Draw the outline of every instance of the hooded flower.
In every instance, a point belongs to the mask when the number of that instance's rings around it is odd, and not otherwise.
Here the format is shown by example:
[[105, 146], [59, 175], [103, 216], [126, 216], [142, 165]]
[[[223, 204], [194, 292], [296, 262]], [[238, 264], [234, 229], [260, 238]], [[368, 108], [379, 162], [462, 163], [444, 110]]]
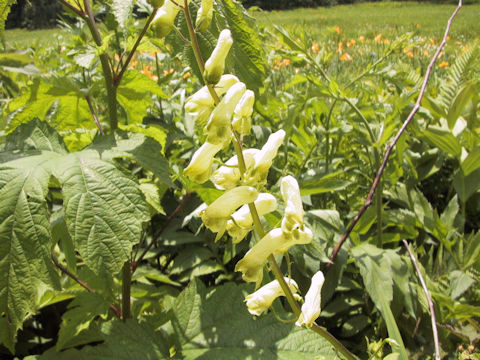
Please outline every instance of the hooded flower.
[[[232, 215], [232, 220], [228, 220], [226, 228], [229, 234], [233, 239], [233, 243], [235, 244], [241, 241], [253, 228], [253, 221], [248, 204], [245, 204]], [[273, 195], [266, 193], [260, 193], [254, 203], [257, 210], [258, 215], [261, 216], [273, 211], [277, 208], [277, 201]]]
[[[280, 296], [285, 296], [285, 295], [277, 279], [265, 285], [253, 293], [247, 296], [245, 300], [248, 310], [252, 315], [259, 316], [263, 313], [267, 311], [270, 307], [275, 299]], [[298, 291], [298, 286], [294, 280], [288, 278], [284, 278], [288, 286], [295, 296]]]
[[232, 124], [233, 128], [238, 132], [244, 136], [249, 135], [251, 128], [251, 120], [255, 98], [254, 92], [250, 90], [247, 90], [242, 97], [236, 107], [234, 113]]
[[215, 240], [217, 240], [224, 234], [227, 224], [227, 222], [236, 209], [245, 204], [254, 202], [259, 194], [255, 188], [247, 186], [241, 186], [225, 192], [204, 210], [199, 213], [205, 226], [213, 232], [217, 232], [217, 236]]
[[[185, 107], [185, 111], [190, 115], [195, 117], [195, 121], [202, 126], [204, 126], [215, 107], [215, 103], [207, 86], [204, 86], [186, 100]], [[218, 96], [222, 96], [233, 85], [239, 81], [236, 76], [229, 74], [224, 74], [221, 78], [217, 85], [215, 86], [215, 90]]]
[[281, 179], [281, 192], [285, 205], [285, 209], [281, 227], [284, 233], [296, 239], [302, 243], [309, 243], [313, 237], [312, 231], [309, 228], [305, 227], [303, 222], [304, 214], [300, 192], [297, 180], [291, 176], [287, 176]]
[[158, 10], [153, 20], [152, 19], [151, 27], [157, 37], [162, 38], [168, 35], [173, 28], [175, 19], [177, 15], [181, 8], [169, 0], [166, 0], [162, 6]]
[[216, 46], [208, 60], [205, 63], [204, 77], [207, 84], [217, 84], [221, 76], [224, 72], [225, 65], [225, 61], [229, 51], [233, 43], [230, 30], [224, 28], [220, 34]]
[[185, 176], [189, 177], [193, 181], [197, 183], [203, 183], [207, 181], [210, 177], [212, 172], [212, 167], [214, 158], [217, 152], [222, 149], [222, 145], [217, 145], [205, 142], [194, 154], [189, 164], [184, 172]]
[[312, 278], [310, 287], [305, 297], [305, 301], [301, 309], [301, 313], [296, 323], [297, 326], [300, 326], [304, 325], [309, 328], [311, 327], [320, 314], [321, 310], [320, 308], [321, 300], [321, 290], [325, 280], [323, 273], [319, 270]]
[[213, 0], [202, 0], [201, 5], [197, 13], [196, 22], [196, 24], [198, 31], [204, 31], [208, 29], [211, 23], [213, 15]]
[[246, 87], [244, 83], [239, 82], [230, 87], [225, 95], [212, 112], [207, 124], [205, 127], [205, 131], [207, 135], [207, 141], [214, 144], [222, 144], [222, 146], [227, 146], [231, 140], [231, 122], [234, 109], [246, 90]]
[[254, 159], [255, 163], [253, 168], [247, 169], [247, 172], [245, 182], [250, 185], [255, 186], [263, 186], [266, 182], [267, 176], [273, 160], [277, 154], [279, 148], [283, 142], [284, 138], [286, 134], [284, 130], [280, 130], [270, 135], [267, 141], [259, 152], [255, 154]]
[[[241, 176], [240, 171], [238, 165], [238, 159], [236, 155], [231, 158], [222, 166], [217, 169], [213, 174], [212, 180], [217, 188], [222, 190], [229, 189], [233, 188], [237, 186], [240, 180]], [[255, 161], [253, 156], [261, 150], [255, 149], [247, 149], [243, 151], [244, 162], [247, 169], [253, 168]]]

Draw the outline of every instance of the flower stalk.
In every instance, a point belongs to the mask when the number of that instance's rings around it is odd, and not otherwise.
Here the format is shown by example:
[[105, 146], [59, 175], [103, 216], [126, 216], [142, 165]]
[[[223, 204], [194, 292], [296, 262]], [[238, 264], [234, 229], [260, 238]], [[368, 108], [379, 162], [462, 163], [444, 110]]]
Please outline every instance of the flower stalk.
[[[189, 33], [191, 44], [197, 63], [204, 78], [204, 83], [207, 87], [217, 106], [221, 101], [215, 90], [215, 86], [205, 79], [205, 64], [201, 54], [195, 30], [190, 13], [187, 0], [184, 0], [185, 5], [183, 8]], [[270, 268], [279, 284], [289, 304], [291, 309], [297, 318], [301, 315], [301, 310], [289, 285], [285, 280], [284, 276], [272, 253], [267, 258]], [[314, 323], [310, 328], [332, 344], [338, 352], [342, 354], [347, 360], [355, 360], [358, 358], [351, 353], [334, 337], [325, 329]], [[238, 169], [243, 178], [246, 173], [246, 165], [241, 142], [233, 126], [231, 126], [232, 140], [238, 161]], [[255, 231], [260, 239], [265, 238], [266, 232], [261, 223], [257, 209], [253, 201], [248, 203], [249, 208], [253, 222]], [[303, 228], [303, 223], [299, 225]]]

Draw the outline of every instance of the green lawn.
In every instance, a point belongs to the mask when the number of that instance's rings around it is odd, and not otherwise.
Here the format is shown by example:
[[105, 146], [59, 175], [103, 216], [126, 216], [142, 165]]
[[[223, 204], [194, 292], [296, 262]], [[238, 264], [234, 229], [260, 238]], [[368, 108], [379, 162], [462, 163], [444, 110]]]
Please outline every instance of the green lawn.
[[[393, 38], [405, 32], [416, 31], [427, 37], [441, 38], [444, 32], [446, 23], [455, 8], [455, 5], [445, 5], [411, 2], [377, 2], [375, 3], [363, 3], [352, 5], [344, 5], [327, 8], [305, 9], [265, 12], [254, 12], [253, 14], [262, 25], [269, 26], [276, 24], [292, 29], [301, 26], [314, 35], [332, 27], [339, 26], [346, 37], [357, 37], [361, 35], [368, 37], [373, 37], [381, 33], [385, 37]], [[480, 4], [467, 5], [462, 8], [455, 19], [450, 32], [452, 39], [461, 41], [474, 39], [479, 37], [479, 29], [478, 24], [480, 12]]]
[[[276, 24], [292, 29], [303, 27], [314, 36], [336, 26], [340, 28], [345, 37], [357, 37], [361, 35], [368, 37], [374, 37], [380, 33], [385, 38], [394, 38], [400, 34], [411, 31], [415, 31], [425, 36], [439, 39], [443, 34], [446, 22], [454, 9], [455, 5], [445, 5], [411, 2], [378, 2], [374, 3], [363, 3], [352, 5], [344, 5], [328, 8], [302, 9], [266, 12], [260, 11], [255, 11], [251, 14], [258, 19], [259, 24], [269, 27]], [[49, 45], [57, 45], [59, 41], [59, 35], [65, 36], [66, 32], [59, 29], [54, 29], [31, 31], [19, 29], [5, 31], [5, 38], [8, 43], [17, 48], [25, 48], [36, 44]], [[462, 41], [475, 39], [479, 37], [478, 19], [480, 14], [480, 4], [464, 6], [456, 18], [450, 32], [452, 39]]]
[[56, 45], [60, 42], [63, 42], [63, 38], [68, 35], [66, 31], [58, 28], [53, 29], [46, 29], [31, 31], [23, 29], [17, 29], [9, 30], [5, 31], [5, 40], [11, 47], [20, 48], [25, 48], [34, 46], [39, 45]]

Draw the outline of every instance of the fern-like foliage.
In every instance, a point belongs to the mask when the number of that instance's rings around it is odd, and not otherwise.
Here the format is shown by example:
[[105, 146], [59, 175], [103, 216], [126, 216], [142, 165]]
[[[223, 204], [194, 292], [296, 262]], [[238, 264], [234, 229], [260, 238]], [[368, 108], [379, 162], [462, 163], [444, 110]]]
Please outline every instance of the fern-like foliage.
[[447, 79], [441, 85], [439, 94], [436, 101], [445, 111], [447, 114], [459, 90], [465, 82], [469, 79], [468, 74], [471, 69], [472, 69], [475, 62], [475, 53], [477, 52], [478, 46], [474, 44], [460, 55], [450, 69]]

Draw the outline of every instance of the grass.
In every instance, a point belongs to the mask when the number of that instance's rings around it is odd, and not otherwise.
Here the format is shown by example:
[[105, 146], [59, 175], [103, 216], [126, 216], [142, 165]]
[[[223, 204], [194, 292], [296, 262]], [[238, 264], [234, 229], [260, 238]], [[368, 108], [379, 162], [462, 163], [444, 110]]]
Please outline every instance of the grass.
[[59, 44], [59, 42], [63, 42], [62, 37], [68, 36], [67, 32], [63, 30], [58, 28], [52, 29], [46, 29], [30, 31], [25, 29], [14, 29], [5, 31], [5, 40], [7, 44], [11, 47], [17, 48], [21, 48], [36, 47], [37, 45], [44, 46], [54, 46]]
[[[346, 37], [356, 37], [360, 35], [371, 37], [381, 34], [385, 37], [394, 38], [403, 33], [414, 31], [424, 36], [440, 39], [444, 32], [446, 23], [454, 9], [455, 5], [446, 5], [412, 2], [377, 2], [375, 3], [363, 3], [351, 5], [344, 5], [327, 8], [305, 9], [265, 12], [256, 12], [252, 14], [258, 19], [259, 24], [269, 27], [275, 24], [291, 29], [303, 27], [315, 37], [327, 29], [338, 25]], [[479, 37], [478, 28], [478, 16], [480, 12], [480, 4], [465, 5], [455, 19], [450, 32], [452, 39], [466, 41], [474, 39]]]
[[[315, 37], [336, 26], [340, 27], [343, 36], [353, 38], [362, 35], [366, 37], [374, 37], [380, 33], [385, 38], [395, 38], [402, 33], [414, 31], [424, 36], [440, 39], [443, 34], [446, 22], [456, 6], [413, 2], [376, 2], [337, 6], [328, 8], [302, 9], [266, 12], [260, 11], [251, 12], [253, 16], [257, 18], [260, 25], [270, 27], [276, 24], [292, 29], [303, 27]], [[59, 28], [53, 29], [30, 31], [22, 29], [6, 30], [5, 39], [10, 46], [17, 48], [25, 48], [40, 45], [57, 45], [67, 33]], [[451, 39], [462, 41], [469, 41], [479, 37], [478, 28], [478, 14], [480, 14], [480, 4], [465, 5], [455, 19], [450, 32]]]

